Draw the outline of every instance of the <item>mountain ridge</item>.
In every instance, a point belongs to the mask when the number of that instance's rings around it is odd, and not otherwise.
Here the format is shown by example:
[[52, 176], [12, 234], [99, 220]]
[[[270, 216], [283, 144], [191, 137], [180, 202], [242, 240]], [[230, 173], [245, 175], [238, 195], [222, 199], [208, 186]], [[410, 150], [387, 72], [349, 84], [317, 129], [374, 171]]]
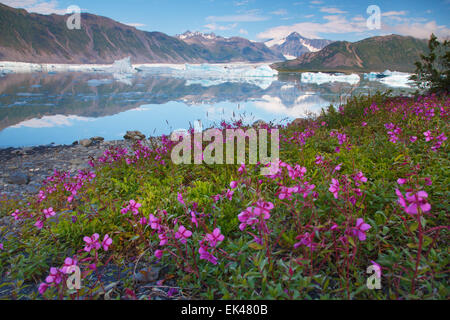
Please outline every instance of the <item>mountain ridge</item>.
[[0, 3], [0, 61], [15, 61], [35, 63], [59, 63], [78, 64], [82, 63], [101, 64], [108, 64], [125, 57], [130, 56], [133, 63], [189, 63], [272, 62], [281, 60], [279, 54], [273, 52], [262, 44], [253, 44], [244, 38], [238, 38], [225, 42], [221, 41], [219, 47], [213, 48], [201, 43], [188, 43], [160, 32], [150, 32], [139, 30], [106, 17], [85, 13], [81, 14], [81, 30], [69, 30], [66, 25], [67, 15], [45, 15], [30, 13], [23, 9], [16, 9]]
[[318, 52], [310, 53], [306, 53], [294, 60], [272, 64], [271, 67], [281, 72], [323, 71], [324, 72], [381, 72], [387, 69], [403, 72], [414, 72], [415, 68], [414, 63], [420, 59], [420, 54], [426, 53], [428, 49], [426, 40], [406, 36], [394, 35], [389, 35], [385, 36], [378, 36], [364, 39], [356, 42], [340, 41], [333, 42]]
[[266, 45], [273, 51], [282, 53], [285, 56], [291, 56], [298, 57], [305, 53], [315, 52], [319, 51], [334, 41], [323, 39], [311, 39], [304, 37], [297, 32], [293, 32], [286, 37], [282, 39], [272, 39], [265, 42]]

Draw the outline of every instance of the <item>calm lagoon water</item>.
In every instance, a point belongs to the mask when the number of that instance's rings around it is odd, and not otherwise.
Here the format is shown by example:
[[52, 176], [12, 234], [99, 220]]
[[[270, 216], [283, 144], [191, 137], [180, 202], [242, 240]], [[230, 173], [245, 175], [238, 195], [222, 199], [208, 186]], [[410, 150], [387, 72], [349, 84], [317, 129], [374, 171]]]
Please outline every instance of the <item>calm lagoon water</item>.
[[53, 74], [35, 73], [33, 74], [10, 74], [0, 77], [0, 148], [58, 144], [70, 144], [79, 139], [101, 136], [108, 140], [121, 139], [127, 130], [138, 130], [147, 135], [170, 134], [173, 130], [190, 127], [196, 120], [201, 120], [205, 127], [218, 123], [222, 120], [242, 119], [246, 123], [252, 123], [257, 120], [271, 121], [277, 123], [285, 123], [290, 120], [312, 113], [317, 113], [331, 104], [337, 105], [350, 94], [363, 94], [390, 89], [407, 93], [407, 89], [390, 88], [376, 81], [361, 81], [355, 85], [343, 82], [324, 83], [319, 85], [312, 83], [302, 83], [300, 75], [280, 75], [274, 78], [242, 80], [233, 82], [217, 79], [182, 79], [174, 77], [138, 74], [128, 79], [116, 80], [112, 75], [89, 73], [63, 73]]

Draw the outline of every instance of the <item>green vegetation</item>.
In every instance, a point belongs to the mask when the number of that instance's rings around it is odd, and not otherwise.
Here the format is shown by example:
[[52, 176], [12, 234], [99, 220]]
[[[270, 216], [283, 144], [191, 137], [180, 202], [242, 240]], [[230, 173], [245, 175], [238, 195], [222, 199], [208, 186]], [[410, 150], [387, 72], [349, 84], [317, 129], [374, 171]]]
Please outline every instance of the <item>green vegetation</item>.
[[421, 54], [421, 61], [415, 62], [416, 68], [415, 74], [410, 78], [415, 81], [417, 86], [422, 89], [425, 89], [431, 92], [448, 92], [450, 89], [450, 41], [446, 40], [441, 43], [438, 41], [436, 36], [432, 33], [428, 44], [429, 52], [428, 56]]
[[[275, 176], [260, 176], [261, 165], [173, 165], [170, 156], [174, 143], [163, 137], [161, 145], [150, 147], [136, 144], [133, 151], [118, 149], [106, 150], [104, 156], [92, 162], [92, 172], [81, 172], [74, 177], [60, 171], [48, 178], [39, 195], [23, 202], [1, 199], [1, 217], [13, 216], [18, 220], [0, 229], [0, 266], [2, 298], [103, 299], [102, 289], [118, 281], [109, 297], [148, 299], [151, 295], [137, 295], [139, 284], [130, 277], [109, 278], [110, 267], [125, 269], [140, 264], [148, 267], [163, 266], [165, 271], [154, 285], [169, 287], [168, 297], [209, 299], [448, 299], [449, 190], [448, 119], [450, 100], [448, 95], [406, 98], [377, 95], [352, 99], [337, 109], [331, 106], [318, 119], [306, 119], [280, 129], [280, 171]], [[82, 288], [78, 292], [65, 288], [66, 268], [76, 263], [82, 270]], [[381, 290], [367, 288], [367, 269], [370, 265], [380, 272]], [[239, 128], [243, 124], [238, 121], [222, 127]]]

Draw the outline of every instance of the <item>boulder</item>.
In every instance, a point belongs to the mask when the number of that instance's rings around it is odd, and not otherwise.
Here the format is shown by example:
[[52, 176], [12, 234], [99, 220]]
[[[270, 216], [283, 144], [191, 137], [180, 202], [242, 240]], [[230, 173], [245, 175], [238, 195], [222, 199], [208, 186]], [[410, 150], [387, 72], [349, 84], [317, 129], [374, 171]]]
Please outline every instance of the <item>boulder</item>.
[[97, 136], [98, 137], [93, 137], [90, 139], [94, 142], [103, 142], [105, 139], [103, 137]]
[[139, 140], [143, 140], [147, 137], [139, 131], [127, 131], [125, 135], [124, 134], [124, 139], [127, 140], [132, 140], [136, 141]]
[[29, 183], [30, 181], [30, 177], [26, 174], [22, 172], [17, 172], [10, 174], [6, 181], [8, 184], [25, 185]]
[[84, 140], [80, 140], [79, 143], [81, 146], [88, 147], [92, 145], [93, 141], [90, 139], [82, 139]]

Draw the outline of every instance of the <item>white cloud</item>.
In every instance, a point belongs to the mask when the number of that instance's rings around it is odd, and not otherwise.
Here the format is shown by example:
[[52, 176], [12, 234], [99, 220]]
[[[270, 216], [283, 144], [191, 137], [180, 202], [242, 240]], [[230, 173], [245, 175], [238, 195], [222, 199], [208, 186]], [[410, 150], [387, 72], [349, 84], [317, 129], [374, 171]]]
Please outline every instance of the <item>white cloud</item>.
[[333, 14], [339, 14], [348, 13], [345, 11], [343, 11], [337, 8], [331, 7], [324, 7], [319, 10], [322, 12]]
[[249, 12], [251, 13], [233, 15], [219, 16], [210, 16], [206, 18], [206, 20], [216, 22], [255, 22], [268, 20], [270, 18], [262, 16], [252, 12]]
[[239, 31], [240, 34], [247, 35], [248, 33], [248, 31], [244, 29], [241, 28]]
[[385, 12], [382, 12], [381, 16], [393, 16], [406, 15], [406, 11], [389, 11]]
[[325, 23], [307, 22], [298, 23], [293, 25], [288, 25], [275, 27], [262, 32], [257, 35], [257, 39], [281, 39], [287, 36], [293, 32], [297, 32], [306, 37], [311, 38], [320, 38], [320, 33], [328, 33], [337, 34], [344, 33], [363, 32], [367, 30], [366, 23], [361, 21], [348, 21], [345, 17], [338, 15], [332, 15], [323, 17], [326, 21]]
[[417, 38], [428, 39], [433, 32], [438, 38], [445, 39], [450, 38], [450, 29], [443, 25], [439, 25], [434, 21], [430, 21], [425, 23], [405, 23], [392, 26], [387, 25], [383, 26], [383, 30], [403, 35], [412, 36]]
[[71, 126], [76, 121], [93, 121], [93, 119], [74, 115], [64, 116], [66, 115], [54, 115], [52, 116], [44, 116], [40, 119], [36, 118], [23, 121], [11, 127], [14, 128], [19, 128], [23, 127], [34, 128], [47, 128], [61, 126]]
[[128, 26], [134, 27], [138, 28], [139, 27], [143, 27], [147, 25], [140, 23], [122, 23]]
[[47, 1], [39, 0], [2, 0], [2, 3], [9, 6], [17, 8], [22, 8], [30, 12], [38, 13], [43, 14], [53, 14], [51, 13], [60, 14], [66, 14], [66, 9], [59, 9], [58, 1], [54, 0]]
[[230, 30], [236, 28], [238, 24], [236, 23], [228, 25], [220, 25], [215, 23], [211, 23], [206, 25], [203, 27], [207, 29], [210, 31], [223, 31]]
[[276, 15], [285, 15], [287, 14], [287, 10], [285, 9], [281, 9], [271, 12], [271, 14]]

